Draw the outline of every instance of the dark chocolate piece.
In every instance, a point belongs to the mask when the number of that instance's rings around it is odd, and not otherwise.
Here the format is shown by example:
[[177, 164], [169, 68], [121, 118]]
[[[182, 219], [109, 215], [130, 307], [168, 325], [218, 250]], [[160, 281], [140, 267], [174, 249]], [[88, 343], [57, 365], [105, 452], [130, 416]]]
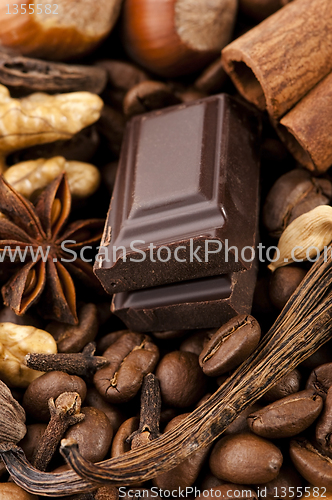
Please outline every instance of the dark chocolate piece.
[[[215, 96], [138, 116], [130, 121], [126, 131], [113, 195], [99, 255], [94, 270], [105, 289], [110, 293], [132, 290], [211, 276], [226, 274], [248, 269], [252, 266], [252, 261], [245, 261], [240, 254], [243, 248], [255, 246], [258, 214], [258, 201], [259, 165], [257, 150], [257, 139], [259, 135], [259, 121], [256, 115], [227, 94]], [[234, 249], [227, 252], [225, 248], [226, 244]]]
[[139, 332], [146, 332], [219, 327], [234, 316], [240, 314], [249, 314], [251, 310], [252, 297], [256, 281], [256, 263], [249, 270], [215, 277], [205, 278], [142, 290], [118, 293], [114, 295], [112, 305], [112, 312], [121, 318], [129, 329]]

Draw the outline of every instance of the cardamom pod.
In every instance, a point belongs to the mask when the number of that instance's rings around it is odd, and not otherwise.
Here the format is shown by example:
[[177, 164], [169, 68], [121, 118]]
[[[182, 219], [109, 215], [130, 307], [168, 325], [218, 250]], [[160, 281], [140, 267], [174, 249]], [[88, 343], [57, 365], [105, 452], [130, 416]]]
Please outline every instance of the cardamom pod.
[[15, 399], [12, 395], [8, 387], [0, 379], [0, 419], [1, 423], [0, 430], [0, 449], [2, 450], [11, 449], [12, 445], [17, 443], [26, 435], [25, 416], [25, 411]]
[[294, 262], [300, 262], [313, 259], [319, 256], [318, 254], [332, 241], [332, 207], [327, 205], [321, 205], [293, 220], [281, 235], [278, 244], [278, 251], [275, 252], [274, 259], [268, 267], [272, 272], [278, 268]]

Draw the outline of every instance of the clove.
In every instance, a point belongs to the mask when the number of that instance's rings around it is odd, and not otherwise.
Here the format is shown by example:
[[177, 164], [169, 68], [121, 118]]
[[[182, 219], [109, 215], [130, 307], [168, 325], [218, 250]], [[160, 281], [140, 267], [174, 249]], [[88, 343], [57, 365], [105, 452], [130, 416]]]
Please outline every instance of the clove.
[[88, 380], [91, 380], [95, 372], [99, 369], [109, 364], [109, 361], [105, 358], [101, 356], [94, 356], [96, 348], [95, 344], [91, 342], [92, 343], [87, 344], [81, 353], [64, 353], [50, 354], [30, 353], [25, 356], [25, 362], [28, 367], [42, 372], [57, 371], [61, 371], [82, 377]]
[[153, 373], [149, 373], [144, 377], [141, 392], [140, 420], [139, 429], [131, 434], [126, 441], [131, 443], [131, 449], [133, 450], [159, 437], [160, 435], [159, 426], [161, 407], [161, 398], [159, 382], [157, 378]]
[[59, 443], [68, 427], [82, 421], [84, 418], [84, 414], [80, 413], [81, 405], [81, 399], [78, 393], [72, 392], [64, 392], [55, 401], [51, 397], [48, 403], [51, 416], [49, 423], [43, 435], [32, 459], [32, 464], [41, 471], [45, 471], [56, 450]]

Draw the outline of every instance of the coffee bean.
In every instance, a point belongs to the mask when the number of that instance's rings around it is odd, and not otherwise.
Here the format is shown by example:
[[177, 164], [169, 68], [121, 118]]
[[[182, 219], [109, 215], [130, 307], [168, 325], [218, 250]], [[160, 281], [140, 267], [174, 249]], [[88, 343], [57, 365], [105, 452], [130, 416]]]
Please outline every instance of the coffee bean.
[[209, 471], [205, 473], [201, 481], [200, 485], [200, 489], [203, 490], [207, 490], [211, 488], [214, 488], [218, 486], [220, 486], [225, 483], [224, 482], [218, 478]]
[[227, 75], [223, 67], [221, 61], [220, 57], [215, 61], [209, 65], [197, 79], [193, 85], [200, 91], [209, 94], [219, 93], [227, 79]]
[[[178, 489], [184, 489], [193, 485], [196, 480], [210, 449], [210, 446], [201, 448], [192, 454], [178, 466], [163, 474], [156, 476], [152, 481], [154, 486], [163, 489], [171, 490]], [[187, 413], [185, 414], [179, 415], [169, 422], [165, 428], [165, 432], [169, 431], [191, 414]]]
[[271, 301], [276, 308], [280, 310], [283, 308], [289, 299], [306, 274], [306, 270], [294, 265], [289, 265], [276, 269], [273, 273], [269, 285], [269, 294]]
[[81, 411], [85, 416], [84, 420], [70, 427], [65, 434], [65, 439], [69, 439], [71, 438], [77, 441], [81, 455], [86, 459], [92, 462], [97, 462], [104, 459], [109, 449], [113, 435], [113, 430], [108, 418], [103, 411], [92, 407], [83, 407]]
[[311, 390], [304, 390], [281, 399], [247, 416], [250, 429], [256, 434], [266, 438], [275, 439], [290, 437], [294, 436], [302, 432], [313, 423], [320, 413], [323, 407], [323, 399]]
[[255, 349], [259, 342], [261, 335], [260, 327], [257, 321], [251, 315], [239, 315], [229, 321], [218, 330], [204, 347], [199, 357], [199, 363], [206, 375], [216, 377], [233, 369], [243, 362]]
[[331, 198], [332, 191], [331, 182], [326, 179], [321, 179], [313, 178], [307, 170], [301, 169], [294, 169], [278, 178], [268, 194], [265, 201], [262, 215], [264, 224], [272, 236], [279, 237], [285, 229], [294, 219], [320, 205], [327, 204]]
[[224, 435], [244, 433], [250, 432], [250, 429], [248, 423], [247, 417], [252, 413], [259, 411], [262, 407], [260, 404], [256, 403], [249, 406], [239, 415], [236, 418], [227, 428], [223, 434]]
[[323, 411], [317, 423], [315, 431], [316, 443], [322, 452], [332, 458], [332, 388], [331, 386], [327, 393]]
[[127, 117], [131, 117], [135, 115], [177, 104], [179, 104], [181, 101], [172, 91], [171, 87], [161, 82], [149, 80], [140, 83], [131, 88], [126, 95], [124, 99], [123, 106], [124, 112]]
[[179, 338], [187, 334], [189, 332], [186, 330], [167, 330], [169, 331], [153, 332], [152, 331], [153, 337], [155, 337], [157, 339], [162, 339], [160, 340], [167, 339], [172, 339]]
[[206, 499], [210, 500], [218, 498], [225, 498], [231, 500], [242, 499], [253, 500], [257, 500], [257, 495], [255, 491], [249, 487], [242, 484], [234, 484], [229, 483], [209, 488], [209, 493], [207, 494], [205, 493], [195, 498]]
[[314, 390], [324, 399], [325, 399], [329, 388], [332, 386], [332, 363], [327, 363], [317, 367], [313, 370], [308, 378], [306, 385], [306, 389], [310, 389]]
[[34, 495], [30, 494], [14, 483], [8, 483], [10, 482], [6, 483], [0, 483], [0, 500], [38, 500], [38, 497]]
[[27, 432], [25, 436], [19, 445], [23, 450], [28, 460], [31, 462], [33, 456], [35, 451], [38, 446], [40, 440], [46, 429], [47, 425], [46, 423], [38, 423], [34, 424], [27, 425]]
[[131, 443], [127, 442], [127, 438], [134, 432], [138, 430], [139, 426], [139, 417], [131, 417], [123, 422], [115, 435], [112, 443], [111, 452], [111, 458], [116, 457], [121, 455], [131, 450]]
[[116, 330], [118, 331], [111, 332], [104, 336], [100, 338], [97, 342], [96, 348], [99, 353], [103, 353], [123, 335], [130, 332], [128, 331], [130, 330]]
[[226, 436], [220, 439], [213, 448], [209, 461], [211, 472], [216, 476], [223, 480], [241, 484], [258, 484], [268, 482], [276, 478], [278, 474], [283, 461], [283, 457], [279, 449], [273, 444], [265, 439], [250, 433], [234, 435]]
[[121, 61], [108, 59], [104, 59], [97, 62], [96, 65], [102, 67], [107, 73], [108, 79], [108, 83], [110, 87], [116, 89], [120, 89], [124, 91], [128, 91], [134, 86], [143, 81], [148, 80], [148, 76], [146, 72], [142, 70], [133, 64], [125, 61]]
[[214, 329], [212, 330], [198, 330], [197, 332], [193, 333], [183, 341], [180, 345], [180, 351], [191, 352], [199, 356], [202, 351], [205, 344], [207, 342], [211, 339], [212, 335], [218, 330]]
[[[264, 497], [268, 500], [273, 500], [277, 498], [283, 498], [286, 500], [291, 500], [298, 497], [302, 496], [302, 481], [301, 477], [297, 472], [292, 466], [282, 466], [278, 475], [275, 479], [269, 482], [264, 485], [260, 485], [260, 491], [263, 492], [264, 491]], [[266, 497], [265, 495], [266, 490]]]
[[83, 403], [87, 391], [85, 382], [80, 377], [72, 375], [59, 371], [52, 371], [44, 374], [33, 381], [26, 390], [24, 395], [22, 404], [27, 413], [38, 421], [49, 421], [50, 415], [48, 405], [48, 401], [51, 397], [55, 399], [61, 394], [65, 392], [77, 392], [80, 396]]
[[116, 432], [125, 419], [125, 417], [121, 407], [107, 403], [100, 394], [94, 387], [89, 387], [87, 393], [85, 400], [85, 404], [88, 406], [91, 406], [100, 410], [103, 411], [108, 418], [110, 422], [114, 432]]
[[135, 396], [141, 387], [143, 381], [143, 377], [148, 373], [153, 371], [159, 358], [159, 351], [157, 347], [147, 335], [132, 333], [128, 333], [123, 335], [104, 352], [103, 356], [109, 360], [109, 365], [97, 371], [94, 377], [94, 383], [100, 394], [104, 397], [106, 401], [113, 403], [120, 403], [127, 402]]
[[180, 408], [184, 408], [194, 404], [203, 396], [206, 385], [206, 379], [198, 363], [198, 356], [190, 352], [173, 351], [163, 357], [157, 367], [156, 371], [156, 375], [159, 380], [162, 399], [164, 404]]
[[299, 473], [310, 483], [315, 486], [324, 487], [331, 491], [332, 491], [332, 459], [324, 455], [316, 448], [305, 438], [295, 438], [291, 440], [289, 452], [292, 460]]
[[79, 353], [89, 342], [93, 342], [98, 332], [98, 318], [97, 307], [92, 303], [85, 304], [78, 310], [78, 317], [79, 321], [78, 325], [70, 325], [54, 321], [47, 326], [46, 330], [51, 333], [57, 342], [58, 352], [67, 353]]
[[296, 368], [280, 379], [278, 383], [265, 393], [264, 398], [267, 402], [272, 402], [285, 397], [291, 394], [298, 392], [300, 388], [301, 376], [300, 372]]

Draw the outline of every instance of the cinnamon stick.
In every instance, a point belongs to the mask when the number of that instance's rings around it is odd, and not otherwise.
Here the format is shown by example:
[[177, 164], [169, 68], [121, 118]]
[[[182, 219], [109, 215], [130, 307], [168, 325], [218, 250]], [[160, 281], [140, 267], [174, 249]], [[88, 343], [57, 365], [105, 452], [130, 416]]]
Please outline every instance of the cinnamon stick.
[[240, 93], [248, 100], [263, 110], [267, 110], [271, 118], [276, 120], [282, 116], [290, 109], [320, 81], [332, 71], [332, 11], [331, 0], [294, 0], [271, 16], [224, 48], [222, 52], [222, 59], [224, 67]]
[[332, 72], [312, 90], [288, 113], [281, 119], [280, 124], [277, 130], [280, 136], [292, 154], [299, 162], [310, 170], [320, 173], [325, 172], [332, 164]]

